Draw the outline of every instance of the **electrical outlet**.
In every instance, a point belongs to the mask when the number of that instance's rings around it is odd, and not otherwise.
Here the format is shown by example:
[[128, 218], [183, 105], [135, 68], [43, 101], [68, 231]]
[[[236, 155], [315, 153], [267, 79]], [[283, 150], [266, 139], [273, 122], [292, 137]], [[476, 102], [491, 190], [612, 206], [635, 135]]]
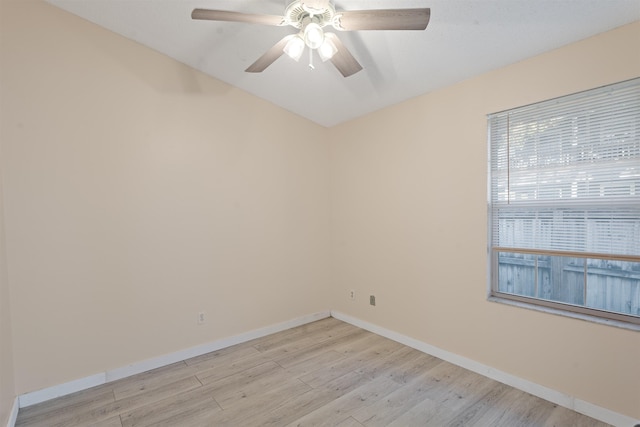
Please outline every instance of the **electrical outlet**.
[[352, 302], [353, 301], [355, 300], [355, 289], [354, 291], [353, 289], [349, 291], [349, 298]]
[[370, 304], [371, 306], [375, 306], [376, 304], [375, 296], [374, 295], [370, 295]]
[[200, 325], [204, 324], [206, 321], [206, 316], [204, 310], [203, 312], [199, 312], [197, 316], [197, 324]]

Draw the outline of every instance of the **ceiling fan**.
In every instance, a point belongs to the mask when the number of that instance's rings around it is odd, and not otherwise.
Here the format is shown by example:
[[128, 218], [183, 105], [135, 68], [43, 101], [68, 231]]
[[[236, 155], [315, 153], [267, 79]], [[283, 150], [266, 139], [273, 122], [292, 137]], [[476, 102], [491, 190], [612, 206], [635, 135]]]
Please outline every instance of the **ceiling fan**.
[[298, 62], [307, 46], [309, 49], [310, 67], [313, 68], [313, 50], [317, 51], [322, 61], [330, 60], [343, 76], [347, 77], [360, 71], [362, 67], [334, 33], [324, 31], [323, 28], [330, 26], [339, 31], [378, 30], [425, 30], [430, 18], [430, 8], [364, 10], [348, 11], [336, 11], [330, 0], [294, 0], [286, 7], [284, 16], [252, 14], [228, 11], [195, 8], [191, 15], [192, 19], [203, 20], [241, 22], [277, 26], [291, 26], [301, 31], [284, 37], [245, 70], [247, 72], [258, 73], [263, 71], [284, 53]]

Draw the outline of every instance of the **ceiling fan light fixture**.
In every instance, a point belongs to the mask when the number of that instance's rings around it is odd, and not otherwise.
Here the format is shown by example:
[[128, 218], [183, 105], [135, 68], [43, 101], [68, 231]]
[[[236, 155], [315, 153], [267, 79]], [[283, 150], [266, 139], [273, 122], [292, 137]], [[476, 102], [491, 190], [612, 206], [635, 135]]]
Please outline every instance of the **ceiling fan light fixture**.
[[305, 42], [299, 35], [295, 35], [288, 41], [283, 50], [288, 56], [298, 62], [301, 57], [305, 47]]
[[322, 61], [324, 62], [332, 58], [336, 54], [338, 50], [334, 43], [330, 39], [325, 37], [323, 42], [318, 49], [318, 53]]
[[193, 9], [191, 19], [230, 22], [237, 22], [278, 26], [290, 26], [298, 30], [299, 34], [289, 34], [280, 40], [244, 71], [252, 73], [258, 73], [263, 71], [285, 53], [297, 62], [304, 52], [306, 46], [309, 47], [310, 64], [313, 68], [313, 51], [317, 50], [323, 62], [330, 58], [333, 64], [344, 77], [348, 77], [360, 71], [362, 67], [334, 33], [330, 32], [325, 33], [323, 28], [329, 25], [340, 31], [383, 30], [425, 30], [430, 20], [430, 8], [375, 9], [336, 11], [332, 0], [285, 0], [285, 12], [283, 16], [246, 13], [212, 9]]
[[320, 25], [313, 22], [306, 25], [304, 29], [304, 41], [307, 46], [312, 49], [318, 49], [322, 44], [324, 40], [324, 33]]

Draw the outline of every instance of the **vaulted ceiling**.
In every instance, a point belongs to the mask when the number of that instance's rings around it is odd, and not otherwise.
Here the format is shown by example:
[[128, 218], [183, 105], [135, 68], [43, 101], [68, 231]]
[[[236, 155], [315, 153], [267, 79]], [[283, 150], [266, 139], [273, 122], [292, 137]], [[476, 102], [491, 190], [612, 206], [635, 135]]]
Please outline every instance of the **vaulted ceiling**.
[[308, 56], [296, 62], [284, 55], [262, 73], [244, 73], [245, 69], [285, 35], [296, 33], [294, 28], [230, 22], [198, 21], [190, 19], [193, 8], [215, 9], [258, 14], [282, 15], [288, 1], [281, 0], [47, 0], [55, 5], [175, 59], [209, 75], [246, 91], [324, 126], [332, 126], [370, 112], [504, 66], [640, 19], [640, 0], [335, 0], [336, 9], [349, 10], [427, 7], [431, 9], [430, 23], [425, 31], [376, 31], [338, 32], [338, 36], [364, 69], [345, 79], [330, 62], [323, 63], [316, 57], [314, 70], [308, 67]]

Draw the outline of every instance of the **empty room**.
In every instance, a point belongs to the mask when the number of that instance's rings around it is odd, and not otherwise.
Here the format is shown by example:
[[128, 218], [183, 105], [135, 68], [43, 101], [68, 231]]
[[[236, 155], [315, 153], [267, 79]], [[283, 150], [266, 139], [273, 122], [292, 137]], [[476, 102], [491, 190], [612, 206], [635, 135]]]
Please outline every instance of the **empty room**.
[[0, 426], [429, 426], [634, 426], [640, 423], [640, 1], [393, 0], [242, 0], [0, 0]]

